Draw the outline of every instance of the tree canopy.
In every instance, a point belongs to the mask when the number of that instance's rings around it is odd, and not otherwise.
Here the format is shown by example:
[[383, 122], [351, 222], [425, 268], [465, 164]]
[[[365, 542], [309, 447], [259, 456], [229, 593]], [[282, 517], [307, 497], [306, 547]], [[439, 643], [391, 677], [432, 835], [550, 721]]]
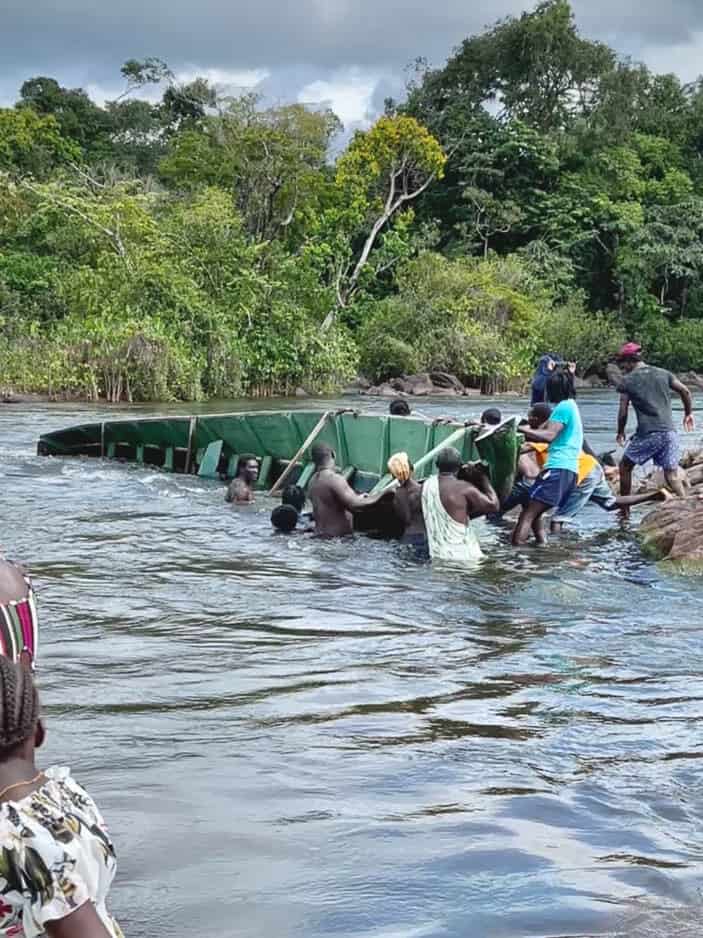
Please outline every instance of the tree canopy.
[[545, 347], [579, 359], [581, 370], [599, 370], [625, 335], [645, 343], [649, 359], [674, 368], [703, 368], [703, 79], [686, 85], [670, 74], [659, 74], [582, 35], [568, 0], [546, 0], [465, 39], [439, 69], [418, 60], [405, 97], [339, 147], [340, 121], [329, 109], [263, 101], [250, 93], [227, 99], [203, 76], [184, 82], [159, 58], [128, 59], [121, 70], [124, 87], [114, 100], [98, 105], [83, 88], [65, 88], [52, 76], [28, 77], [14, 106], [0, 110], [0, 364], [5, 387], [118, 399], [185, 398], [332, 390], [361, 367], [373, 380], [428, 367], [452, 370], [479, 388], [519, 386]]

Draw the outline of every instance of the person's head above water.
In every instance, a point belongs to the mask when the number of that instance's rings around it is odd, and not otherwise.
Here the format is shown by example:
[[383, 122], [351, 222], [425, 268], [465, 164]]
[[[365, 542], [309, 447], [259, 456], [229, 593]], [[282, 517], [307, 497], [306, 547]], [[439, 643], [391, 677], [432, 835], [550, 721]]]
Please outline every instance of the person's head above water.
[[552, 404], [557, 404], [565, 400], [576, 397], [572, 375], [566, 370], [559, 368], [550, 377], [547, 382], [546, 387], [547, 400]]
[[462, 465], [462, 459], [460, 453], [453, 447], [447, 447], [440, 451], [436, 458], [436, 466], [440, 474], [457, 474]]
[[304, 490], [299, 485], [289, 485], [283, 490], [281, 501], [283, 505], [292, 506], [297, 512], [301, 512], [305, 506], [306, 498]]
[[634, 342], [628, 342], [620, 348], [617, 358], [617, 363], [621, 370], [627, 373], [631, 372], [643, 359], [641, 346]]
[[493, 426], [500, 424], [502, 420], [502, 412], [497, 408], [488, 408], [481, 414], [481, 423]]
[[390, 402], [389, 413], [394, 416], [411, 416], [411, 408], [405, 399], [397, 399]]
[[250, 484], [258, 481], [259, 469], [259, 464], [255, 455], [244, 455], [239, 458], [238, 464], [237, 477]]
[[284, 533], [289, 533], [295, 529], [298, 523], [299, 517], [298, 511], [290, 504], [281, 504], [272, 511], [270, 520], [274, 528]]
[[40, 717], [40, 706], [38, 694], [30, 673], [28, 669], [12, 662], [4, 656], [0, 656], [0, 763], [13, 758], [33, 759], [33, 750], [43, 744], [44, 732]]
[[540, 427], [550, 419], [552, 411], [551, 405], [544, 403], [538, 403], [531, 408], [528, 414], [528, 423], [532, 429], [537, 429]]
[[315, 443], [311, 449], [311, 455], [315, 468], [318, 470], [325, 468], [330, 468], [334, 466], [335, 456], [334, 450], [328, 445], [323, 443]]

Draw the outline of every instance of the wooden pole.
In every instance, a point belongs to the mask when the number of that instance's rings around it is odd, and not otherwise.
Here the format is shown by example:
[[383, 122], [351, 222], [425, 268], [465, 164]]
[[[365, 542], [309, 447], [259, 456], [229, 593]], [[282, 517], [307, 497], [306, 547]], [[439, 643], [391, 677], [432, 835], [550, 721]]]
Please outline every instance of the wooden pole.
[[[467, 431], [467, 427], [462, 426], [418, 460], [414, 467], [415, 472], [419, 469], [423, 469], [441, 450], [452, 445], [462, 439], [464, 435]], [[397, 486], [397, 480], [393, 479], [389, 474], [385, 474], [371, 491], [372, 495], [377, 493]]]
[[192, 457], [192, 447], [195, 429], [197, 421], [197, 417], [191, 417], [190, 419], [187, 449], [185, 465], [184, 470], [184, 474], [188, 474], [190, 472]]
[[312, 443], [321, 431], [330, 415], [330, 411], [326, 411], [301, 446], [288, 465], [269, 492], [267, 496], [274, 496], [280, 489], [293, 470], [297, 462], [305, 451]]

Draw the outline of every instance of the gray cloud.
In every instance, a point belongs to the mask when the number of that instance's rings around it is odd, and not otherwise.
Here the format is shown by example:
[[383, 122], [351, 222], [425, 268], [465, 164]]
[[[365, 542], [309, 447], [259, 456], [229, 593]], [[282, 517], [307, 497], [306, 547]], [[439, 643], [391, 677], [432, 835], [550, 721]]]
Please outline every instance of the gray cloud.
[[[51, 74], [67, 85], [95, 84], [114, 93], [119, 89], [119, 67], [126, 58], [154, 55], [164, 58], [176, 71], [208, 68], [236, 72], [257, 69], [268, 73], [263, 85], [270, 96], [293, 99], [315, 82], [337, 83], [355, 67], [376, 81], [372, 104], [377, 110], [387, 90], [396, 95], [402, 84], [402, 68], [419, 55], [439, 65], [461, 40], [497, 18], [526, 8], [522, 0], [496, 0], [491, 6], [470, 0], [217, 0], [121, 0], [117, 3], [94, 0], [2, 0], [0, 35], [0, 99], [12, 101], [22, 80], [34, 74]], [[695, 48], [696, 33], [703, 32], [703, 4], [698, 0], [639, 0], [573, 0], [580, 26], [587, 35], [604, 39], [627, 54], [653, 54], [658, 68], [678, 68], [682, 50]], [[669, 65], [667, 46], [673, 49]], [[689, 67], [697, 57], [688, 56]]]

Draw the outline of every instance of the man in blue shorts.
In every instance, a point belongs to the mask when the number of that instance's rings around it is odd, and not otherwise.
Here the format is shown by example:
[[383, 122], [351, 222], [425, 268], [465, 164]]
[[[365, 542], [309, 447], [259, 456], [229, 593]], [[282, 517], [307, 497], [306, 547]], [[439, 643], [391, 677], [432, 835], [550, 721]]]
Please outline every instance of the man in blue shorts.
[[555, 406], [545, 427], [537, 429], [522, 429], [526, 442], [547, 443], [549, 448], [545, 467], [531, 487], [527, 504], [522, 510], [512, 536], [512, 541], [515, 546], [526, 544], [532, 531], [539, 545], [546, 542], [543, 521], [543, 514], [553, 508], [559, 508], [565, 504], [577, 484], [578, 463], [583, 444], [583, 428], [580, 414], [574, 398], [573, 378], [569, 372], [558, 369], [548, 378], [546, 390], [548, 401]]
[[652, 460], [664, 473], [667, 485], [676, 496], [684, 497], [685, 491], [679, 473], [679, 440], [674, 426], [671, 403], [671, 392], [678, 394], [682, 401], [684, 409], [683, 427], [689, 433], [695, 426], [692, 410], [692, 396], [687, 387], [668, 371], [645, 364], [642, 358], [640, 345], [628, 342], [620, 351], [617, 361], [625, 376], [618, 387], [620, 394], [617, 434], [618, 445], [625, 446], [625, 433], [630, 402], [634, 407], [637, 418], [637, 430], [627, 446], [620, 467], [620, 493], [624, 496], [631, 494], [633, 467]]

